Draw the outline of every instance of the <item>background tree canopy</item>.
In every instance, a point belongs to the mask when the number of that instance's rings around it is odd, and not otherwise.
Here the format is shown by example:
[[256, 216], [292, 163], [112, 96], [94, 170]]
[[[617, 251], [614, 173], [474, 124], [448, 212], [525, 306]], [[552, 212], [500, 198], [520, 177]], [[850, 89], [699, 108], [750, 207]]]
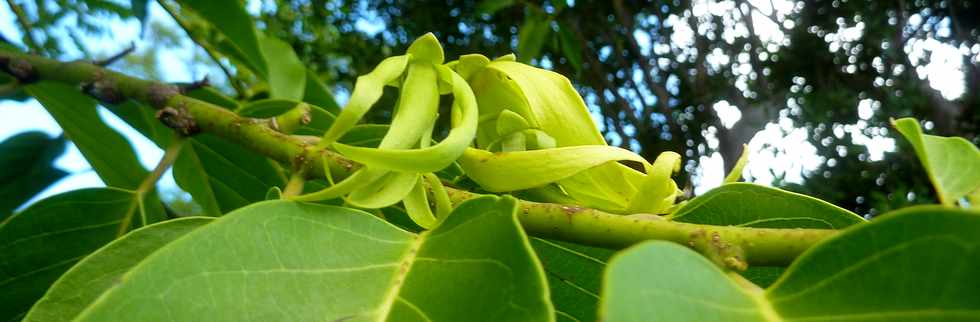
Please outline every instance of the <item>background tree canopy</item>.
[[[569, 76], [585, 99], [609, 143], [634, 150], [651, 160], [662, 151], [676, 151], [685, 157], [684, 171], [678, 182], [687, 187], [710, 185], [708, 171], [730, 170], [746, 143], [753, 155], [745, 178], [812, 195], [861, 214], [870, 215], [916, 203], [934, 203], [936, 198], [911, 148], [888, 123], [889, 118], [913, 116], [925, 121], [926, 130], [943, 136], [961, 136], [977, 144], [980, 67], [980, 5], [972, 1], [745, 1], [500, 1], [309, 1], [250, 1], [245, 5], [260, 19], [257, 27], [290, 43], [304, 63], [331, 85], [342, 102], [357, 76], [366, 73], [385, 57], [403, 52], [415, 38], [431, 30], [443, 43], [448, 57], [477, 52], [499, 56], [515, 52], [520, 60]], [[153, 78], [173, 66], [158, 60], [157, 50], [180, 45], [186, 35], [195, 40], [223, 37], [208, 24], [181, 13], [176, 24], [147, 15], [154, 10], [176, 13], [183, 9], [168, 1], [45, 0], [9, 1], [10, 19], [36, 30], [27, 36], [15, 30], [2, 30], [6, 41], [37, 48], [52, 57], [96, 58], [110, 55], [82, 40], [88, 35], [113, 33], [113, 26], [102, 21], [107, 16], [143, 22], [143, 36], [156, 46], [142, 47], [119, 68]], [[263, 95], [264, 88], [250, 87], [254, 77], [241, 72], [229, 80], [221, 70], [210, 71], [212, 82], [227, 92], [242, 96]], [[217, 48], [197, 48], [189, 63], [220, 61], [225, 69], [234, 68]], [[370, 119], [382, 123], [388, 115], [376, 114]]]

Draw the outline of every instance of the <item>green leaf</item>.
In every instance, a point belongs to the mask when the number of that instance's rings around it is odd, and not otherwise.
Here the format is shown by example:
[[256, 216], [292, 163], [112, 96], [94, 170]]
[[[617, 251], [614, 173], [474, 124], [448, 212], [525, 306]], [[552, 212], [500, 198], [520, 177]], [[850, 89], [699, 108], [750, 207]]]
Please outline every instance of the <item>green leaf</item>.
[[864, 315], [871, 319], [886, 320], [905, 319], [909, 321], [975, 321], [980, 319], [980, 277], [976, 274], [980, 269], [980, 241], [976, 234], [980, 229], [980, 213], [934, 206], [925, 206], [904, 209], [883, 215], [871, 224], [859, 225], [818, 245], [801, 255], [787, 271], [767, 292], [767, 296], [782, 316], [791, 319], [823, 316], [827, 317]]
[[[21, 317], [61, 274], [80, 259], [116, 238], [122, 232], [133, 226], [125, 226], [128, 219], [136, 226], [163, 219], [147, 217], [153, 213], [144, 210], [136, 194], [129, 191], [111, 188], [93, 188], [72, 191], [47, 198], [0, 222], [0, 302], [0, 320], [5, 321]], [[144, 207], [154, 207], [151, 203]]]
[[123, 278], [123, 274], [163, 246], [212, 221], [212, 219], [203, 217], [185, 217], [148, 226], [134, 231], [96, 251], [79, 262], [58, 279], [47, 292], [31, 309], [23, 321], [71, 321], [86, 307], [90, 305], [101, 295], [115, 285], [117, 281]]
[[306, 69], [306, 87], [304, 93], [303, 101], [320, 107], [333, 115], [340, 113], [340, 108], [336, 101], [332, 92], [319, 78], [312, 70]]
[[541, 49], [544, 45], [551, 31], [551, 19], [538, 14], [528, 14], [524, 22], [520, 27], [518, 46], [518, 52], [520, 55], [520, 62], [527, 63], [539, 56]]
[[643, 158], [625, 149], [601, 145], [583, 145], [550, 149], [514, 152], [491, 153], [487, 151], [469, 148], [459, 160], [461, 166], [469, 177], [489, 191], [502, 192], [520, 190], [538, 187], [566, 178], [608, 162], [623, 160], [644, 162]]
[[229, 39], [233, 49], [240, 52], [244, 59], [243, 63], [247, 64], [254, 72], [265, 77], [267, 69], [266, 65], [252, 17], [246, 11], [241, 1], [235, 0], [180, 0], [179, 3], [196, 11], [201, 17], [209, 22]]
[[764, 291], [735, 275], [727, 275], [702, 256], [679, 245], [657, 241], [640, 244], [615, 256], [606, 271], [600, 318], [606, 321], [641, 321], [664, 320], [716, 321], [974, 321], [980, 318], [980, 278], [976, 273], [980, 268], [980, 240], [975, 237], [980, 228], [980, 217], [976, 212], [931, 206], [904, 209], [884, 216], [870, 224], [858, 225], [811, 248], [797, 259], [777, 282]]
[[894, 127], [910, 142], [934, 186], [941, 203], [948, 205], [952, 205], [965, 196], [980, 189], [980, 149], [963, 138], [957, 137], [943, 137], [923, 134], [917, 121], [911, 117], [892, 121]]
[[531, 243], [540, 260], [548, 278], [548, 282], [558, 321], [593, 321], [597, 315], [602, 276], [606, 263], [613, 253], [611, 250], [589, 247], [568, 243], [531, 237]]
[[851, 212], [821, 200], [800, 194], [750, 183], [730, 183], [711, 190], [703, 195], [693, 199], [671, 214], [667, 218], [675, 221], [702, 224], [768, 228], [800, 228], [841, 229], [854, 224], [865, 222], [863, 218]]
[[46, 134], [34, 131], [20, 133], [0, 142], [0, 220], [4, 219], [16, 209], [38, 193], [53, 183], [67, 175], [68, 173], [54, 166], [54, 160], [63, 153], [65, 148], [65, 140], [61, 138], [49, 138]]
[[130, 189], [136, 189], [148, 173], [138, 161], [132, 148], [122, 136], [107, 126], [99, 116], [93, 99], [84, 95], [76, 88], [65, 84], [41, 82], [26, 86], [27, 92], [36, 98], [54, 118], [62, 128], [67, 136], [78, 148], [89, 163], [108, 186]]
[[287, 112], [302, 103], [297, 101], [286, 99], [264, 99], [250, 102], [242, 106], [236, 111], [240, 116], [256, 118], [268, 118], [277, 116]]
[[435, 230], [417, 235], [403, 231], [369, 214], [351, 209], [283, 201], [262, 202], [234, 212], [192, 232], [163, 247], [126, 273], [121, 281], [81, 314], [79, 321], [111, 320], [122, 316], [137, 316], [145, 320], [184, 320], [239, 321], [257, 318], [264, 320], [375, 321], [549, 321], [553, 319], [542, 272], [515, 217], [516, 201], [509, 198], [483, 197], [463, 203]]
[[239, 103], [233, 99], [226, 96], [212, 87], [201, 87], [190, 91], [185, 94], [186, 96], [210, 103], [231, 110], [235, 110], [239, 107]]
[[170, 145], [175, 136], [175, 131], [158, 120], [155, 115], [155, 110], [147, 105], [139, 103], [134, 100], [128, 100], [121, 104], [106, 106], [105, 108], [113, 113], [147, 138], [154, 142], [159, 147], [164, 149]]
[[267, 62], [268, 72], [267, 81], [269, 84], [271, 98], [279, 98], [299, 101], [304, 97], [304, 93], [306, 86], [306, 80], [307, 72], [305, 67], [296, 55], [292, 48], [285, 42], [276, 38], [267, 36], [259, 37], [259, 43], [261, 47], [263, 56]]
[[779, 319], [766, 320], [760, 305], [749, 293], [727, 277], [720, 268], [694, 251], [673, 243], [661, 241], [649, 241], [625, 250], [612, 258], [605, 273], [600, 308], [600, 320], [614, 322], [638, 321], [718, 321], [739, 322], [746, 321], [775, 322]]
[[208, 216], [217, 216], [254, 202], [265, 200], [267, 191], [274, 186], [284, 186], [286, 180], [267, 158], [246, 150], [236, 145], [210, 135], [198, 135], [189, 139], [173, 166], [173, 175], [178, 185], [190, 194]]
[[479, 2], [476, 8], [476, 11], [481, 14], [489, 14], [491, 15], [500, 10], [514, 5], [516, 1], [512, 0], [483, 0]]
[[144, 30], [146, 24], [149, 0], [130, 0], [130, 9], [133, 15], [139, 20], [141, 27], [141, 34], [143, 34], [142, 30]]
[[582, 45], [577, 38], [574, 31], [570, 28], [563, 24], [559, 23], [559, 34], [558, 34], [562, 52], [569, 63], [577, 72], [581, 70], [582, 60]]

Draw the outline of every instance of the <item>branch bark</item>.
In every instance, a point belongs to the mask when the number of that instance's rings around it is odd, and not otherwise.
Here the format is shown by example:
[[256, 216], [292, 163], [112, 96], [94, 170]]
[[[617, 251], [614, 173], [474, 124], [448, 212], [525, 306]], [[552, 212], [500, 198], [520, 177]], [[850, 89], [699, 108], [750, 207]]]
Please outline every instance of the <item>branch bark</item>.
[[[621, 248], [649, 239], [665, 240], [687, 245], [700, 236], [717, 234], [720, 240], [744, 249], [747, 262], [756, 265], [786, 265], [802, 252], [819, 241], [838, 233], [834, 230], [812, 229], [780, 229], [703, 225], [611, 214], [592, 209], [565, 205], [520, 201], [519, 219], [525, 230], [532, 235], [600, 247]], [[79, 85], [99, 80], [109, 80], [118, 85], [116, 91], [127, 98], [143, 102], [157, 109], [172, 107], [185, 110], [194, 120], [201, 131], [211, 133], [283, 163], [304, 165], [309, 177], [325, 177], [325, 164], [334, 178], [346, 178], [361, 166], [330, 150], [321, 150], [299, 138], [283, 134], [251, 119], [241, 117], [230, 111], [203, 101], [181, 95], [173, 86], [132, 77], [85, 62], [62, 62], [28, 54], [0, 52], [0, 70], [7, 72], [12, 63], [29, 64], [36, 79]], [[455, 203], [478, 196], [473, 192], [446, 187], [451, 199]]]

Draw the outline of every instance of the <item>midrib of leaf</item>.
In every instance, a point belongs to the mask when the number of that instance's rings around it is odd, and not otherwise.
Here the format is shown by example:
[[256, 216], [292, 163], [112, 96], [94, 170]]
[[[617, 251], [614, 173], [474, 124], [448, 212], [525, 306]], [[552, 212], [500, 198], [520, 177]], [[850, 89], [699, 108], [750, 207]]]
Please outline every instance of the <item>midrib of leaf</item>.
[[[380, 322], [384, 322], [388, 320], [392, 308], [394, 304], [399, 298], [400, 291], [417, 257], [418, 252], [430, 233], [425, 232], [418, 235], [409, 245], [399, 262], [399, 268], [393, 276], [387, 293], [379, 308], [379, 312], [376, 321]], [[412, 305], [414, 309], [418, 310], [418, 308]], [[423, 311], [422, 316], [425, 316]]]
[[[206, 196], [194, 196], [195, 200], [202, 205], [203, 210], [206, 215], [213, 216], [217, 216], [221, 214], [220, 206], [215, 195], [215, 193], [210, 184], [204, 184], [202, 187]], [[190, 147], [185, 149], [183, 153], [193, 164], [200, 173], [197, 175], [204, 177], [205, 181], [206, 182], [210, 183], [212, 180], [211, 176], [206, 172], [200, 158], [194, 148], [194, 142], [190, 142]], [[208, 203], [201, 203], [200, 199], [207, 198]]]
[[809, 221], [818, 222], [824, 224], [831, 229], [839, 229], [831, 223], [825, 220], [817, 218], [809, 217], [779, 217], [775, 218], [767, 218], [750, 221], [736, 225], [734, 226], [741, 227], [752, 227], [752, 225], [771, 222], [779, 222], [802, 221]]
[[243, 177], [251, 179], [258, 185], [265, 185], [265, 182], [247, 171], [242, 170], [239, 166], [231, 161], [221, 154], [207, 146], [207, 145], [200, 142], [195, 142], [195, 147], [200, 147], [214, 156], [220, 161], [227, 167], [233, 169], [239, 169], [243, 176]]
[[554, 271], [545, 268], [546, 273], [559, 280], [563, 283], [585, 294], [598, 300], [600, 297], [599, 295], [593, 292], [588, 290], [581, 286], [563, 277], [558, 274], [554, 273]]
[[578, 256], [602, 265], [606, 265], [606, 262], [596, 258], [580, 252], [568, 248], [541, 238], [532, 238], [535, 240], [542, 243], [561, 250]]
[[143, 193], [138, 191], [133, 193], [135, 197], [131, 200], [126, 212], [124, 215], [122, 220], [120, 220], [120, 226], [117, 234], [117, 238], [123, 236], [128, 230], [132, 223], [133, 216], [136, 209], [140, 210], [142, 225], [146, 225], [146, 219], [144, 211], [143, 213], [142, 201]]

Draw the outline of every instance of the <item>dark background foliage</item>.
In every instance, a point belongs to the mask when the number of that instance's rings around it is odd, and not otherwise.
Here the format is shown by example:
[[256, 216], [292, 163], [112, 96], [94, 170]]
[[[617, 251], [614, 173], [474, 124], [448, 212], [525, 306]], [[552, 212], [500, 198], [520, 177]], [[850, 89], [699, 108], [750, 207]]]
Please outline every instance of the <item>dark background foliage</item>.
[[[727, 171], [759, 130], [778, 124], [804, 131], [821, 165], [813, 169], [794, 169], [803, 180], [786, 180], [787, 170], [774, 167], [772, 184], [818, 197], [861, 214], [871, 215], [910, 204], [936, 201], [924, 172], [909, 147], [888, 124], [890, 118], [913, 116], [921, 119], [932, 134], [961, 136], [978, 144], [978, 98], [980, 31], [980, 4], [973, 1], [745, 1], [487, 1], [308, 1], [264, 1], [258, 6], [259, 28], [290, 43], [302, 60], [340, 93], [350, 90], [357, 75], [367, 72], [384, 57], [402, 52], [413, 39], [431, 30], [442, 41], [450, 60], [468, 52], [496, 56], [516, 52], [519, 59], [569, 76], [597, 117], [610, 144], [630, 148], [653, 160], [662, 151], [678, 151], [687, 161], [679, 181], [688, 188], [696, 182], [702, 158], [718, 153]], [[90, 56], [75, 34], [52, 36], [48, 31], [68, 17], [74, 17], [80, 33], [105, 33], [105, 26], [89, 22], [105, 15], [142, 18], [146, 13], [133, 12], [125, 2], [89, 0], [33, 1], [26, 8], [43, 50], [54, 57], [72, 45]], [[934, 41], [960, 50], [965, 91], [960, 97], [944, 97], [919, 71], [930, 62], [930, 55], [914, 56], [915, 45]], [[895, 150], [873, 160], [865, 141], [861, 138], [895, 137]], [[129, 66], [152, 78], [155, 59], [145, 51], [128, 59]], [[148, 36], [164, 44], [185, 35], [150, 21]], [[739, 109], [742, 117], [732, 125], [714, 106], [723, 101]], [[181, 24], [194, 37], [210, 37], [214, 34], [191, 19]], [[800, 158], [798, 150], [781, 151], [778, 146], [760, 146], [782, 158]], [[254, 80], [245, 75], [220, 85], [231, 92], [230, 84], [244, 88]], [[860, 115], [859, 103], [873, 107], [871, 115]], [[376, 114], [372, 121], [384, 122], [385, 114]], [[213, 64], [200, 54], [201, 63]], [[144, 1], [132, 1], [138, 8]]]

